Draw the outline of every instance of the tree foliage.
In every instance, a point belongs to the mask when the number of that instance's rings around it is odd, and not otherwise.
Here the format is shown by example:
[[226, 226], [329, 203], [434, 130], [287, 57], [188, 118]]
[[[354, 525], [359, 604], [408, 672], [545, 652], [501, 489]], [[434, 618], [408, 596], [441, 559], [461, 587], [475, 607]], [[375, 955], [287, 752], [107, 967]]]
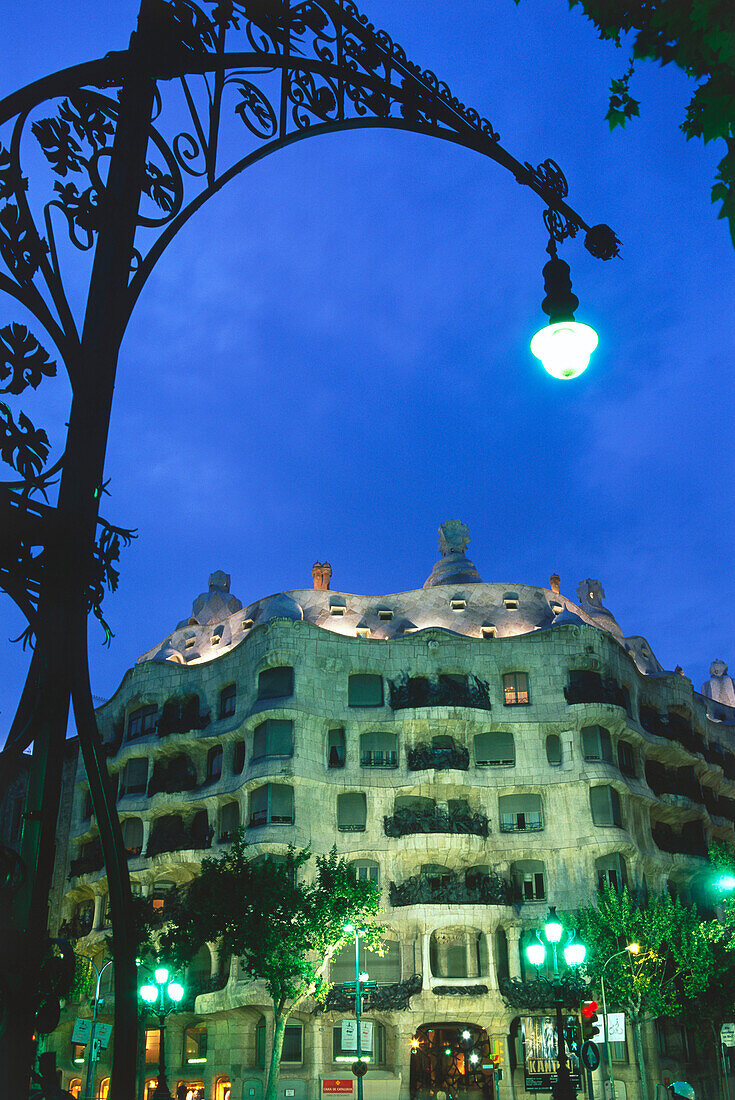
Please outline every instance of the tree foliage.
[[631, 96], [630, 83], [638, 60], [654, 60], [663, 65], [674, 63], [698, 84], [687, 107], [681, 128], [688, 139], [696, 137], [706, 142], [717, 138], [726, 141], [727, 152], [719, 164], [711, 194], [712, 202], [722, 204], [718, 217], [728, 219], [732, 239], [735, 246], [735, 23], [732, 0], [569, 0], [570, 8], [579, 5], [598, 30], [600, 37], [622, 47], [624, 36], [631, 35], [633, 44], [629, 64], [622, 76], [611, 81], [609, 107], [606, 117], [611, 130], [639, 114], [639, 102]]

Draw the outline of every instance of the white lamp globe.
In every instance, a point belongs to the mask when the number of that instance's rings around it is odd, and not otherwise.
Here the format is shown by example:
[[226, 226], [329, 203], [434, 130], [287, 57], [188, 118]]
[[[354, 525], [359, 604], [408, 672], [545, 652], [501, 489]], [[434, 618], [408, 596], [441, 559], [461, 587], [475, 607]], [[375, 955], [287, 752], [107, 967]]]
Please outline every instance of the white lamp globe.
[[586, 947], [580, 943], [570, 943], [564, 950], [564, 956], [566, 961], [569, 966], [577, 966], [582, 964], [586, 956]]
[[531, 340], [530, 348], [532, 352], [542, 363], [547, 372], [556, 378], [567, 380], [578, 377], [588, 366], [591, 354], [598, 345], [598, 336], [594, 329], [587, 325], [573, 320], [566, 320], [550, 324], [538, 331]]
[[169, 972], [167, 968], [163, 967], [155, 970], [154, 973], [155, 981], [160, 985], [165, 984], [169, 977]]
[[141, 987], [139, 991], [142, 999], [148, 1003], [154, 1003], [158, 997], [158, 990], [155, 985], [148, 984]]
[[173, 982], [168, 985], [167, 993], [170, 999], [175, 1002], [181, 1001], [184, 995], [184, 986], [177, 982]]
[[526, 954], [529, 961], [534, 967], [540, 967], [544, 962], [546, 952], [544, 946], [539, 943], [527, 945]]

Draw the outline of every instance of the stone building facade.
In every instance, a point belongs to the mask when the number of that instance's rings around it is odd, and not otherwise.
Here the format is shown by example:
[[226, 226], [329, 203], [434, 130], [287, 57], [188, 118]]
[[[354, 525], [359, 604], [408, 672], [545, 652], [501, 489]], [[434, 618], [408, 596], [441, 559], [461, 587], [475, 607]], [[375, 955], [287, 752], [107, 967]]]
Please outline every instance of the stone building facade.
[[[563, 595], [556, 574], [547, 588], [483, 582], [466, 555], [467, 529], [453, 522], [440, 528], [440, 557], [423, 588], [375, 598], [331, 591], [329, 563], [314, 568], [314, 588], [281, 593], [244, 607], [229, 592], [229, 576], [218, 572], [175, 631], [138, 661], [97, 714], [118, 796], [133, 888], [163, 912], [172, 891], [193, 878], [203, 854], [224, 852], [236, 827], [245, 826], [254, 854], [278, 858], [289, 844], [321, 852], [336, 848], [382, 889], [387, 954], [360, 960], [379, 987], [366, 1004], [365, 1019], [373, 1024], [372, 1062], [364, 1083], [365, 1100], [428, 1098], [430, 1073], [446, 1074], [445, 1095], [493, 1096], [492, 1056], [501, 1054], [500, 1100], [526, 1098], [519, 1014], [500, 995], [502, 979], [526, 974], [523, 946], [553, 904], [562, 912], [588, 903], [602, 882], [702, 899], [708, 837], [732, 843], [735, 818], [735, 717], [727, 668], [719, 662], [701, 695], [682, 673], [662, 670], [644, 637], [623, 637], [597, 581], [583, 581], [573, 600]], [[169, 1084], [191, 1100], [260, 1100], [272, 1020], [267, 995], [230, 961], [205, 947], [186, 974], [187, 998], [166, 1025]], [[326, 1012], [309, 1007], [289, 1021], [279, 1091], [283, 1100], [313, 1100], [354, 1087], [338, 1024], [346, 1013], [336, 997]], [[88, 950], [103, 950], [107, 913], [105, 875], [82, 764], [76, 774], [63, 928]], [[649, 1070], [654, 1082], [683, 1077], [719, 1096], [715, 1065], [698, 1061], [686, 1033], [668, 1024], [649, 1036]], [[613, 1047], [617, 1099], [639, 1097], [631, 1037]], [[83, 1075], [73, 1054], [70, 1019], [53, 1037], [65, 1086], [77, 1090]], [[155, 1079], [157, 1034], [150, 1030], [141, 1045], [141, 1098]], [[333, 981], [354, 979], [354, 951], [350, 948], [331, 964]], [[477, 1076], [470, 1078], [465, 1041], [480, 1053]], [[98, 1068], [98, 1096], [105, 1097], [107, 1054]]]

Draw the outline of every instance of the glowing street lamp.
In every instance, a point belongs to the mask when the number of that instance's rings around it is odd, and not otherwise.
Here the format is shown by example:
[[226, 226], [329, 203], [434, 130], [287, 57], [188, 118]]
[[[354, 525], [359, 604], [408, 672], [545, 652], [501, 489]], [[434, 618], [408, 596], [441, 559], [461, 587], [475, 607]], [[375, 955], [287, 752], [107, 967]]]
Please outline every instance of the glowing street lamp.
[[729, 893], [735, 891], [735, 875], [724, 873], [714, 881], [715, 888], [724, 893]]
[[173, 1011], [183, 998], [185, 991], [183, 985], [177, 981], [169, 981], [170, 973], [167, 967], [157, 967], [154, 972], [154, 983], [148, 982], [140, 987], [138, 996], [149, 1005], [158, 1017], [159, 1025], [159, 1062], [157, 1083], [152, 1095], [152, 1100], [172, 1100], [166, 1077], [165, 1046], [165, 1017]]
[[640, 954], [641, 946], [636, 942], [630, 942], [624, 948], [610, 956], [604, 963], [601, 969], [600, 975], [603, 1006], [604, 1038], [603, 1046], [606, 1060], [609, 1084], [610, 1100], [615, 1100], [615, 1088], [612, 1071], [611, 1061], [608, 1043], [608, 1022], [604, 976], [605, 969], [612, 960], [626, 953], [630, 956]]
[[557, 256], [553, 239], [549, 246], [551, 257], [543, 269], [546, 295], [541, 307], [549, 317], [549, 323], [533, 336], [530, 346], [532, 352], [542, 363], [547, 372], [558, 379], [568, 380], [578, 377], [588, 366], [591, 355], [598, 343], [598, 335], [592, 327], [574, 319], [574, 313], [580, 302], [572, 292], [569, 266]]

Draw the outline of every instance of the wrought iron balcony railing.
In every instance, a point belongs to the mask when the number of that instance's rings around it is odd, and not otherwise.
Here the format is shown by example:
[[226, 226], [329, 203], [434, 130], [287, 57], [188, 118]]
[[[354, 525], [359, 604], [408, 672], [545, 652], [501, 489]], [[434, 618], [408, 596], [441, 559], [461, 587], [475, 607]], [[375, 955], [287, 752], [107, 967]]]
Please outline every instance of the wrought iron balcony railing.
[[604, 704], [613, 705], [624, 709], [628, 709], [628, 698], [623, 688], [612, 678], [601, 679], [596, 681], [570, 682], [564, 689], [565, 699], [569, 705], [584, 704]]
[[689, 834], [676, 832], [668, 826], [661, 824], [652, 826], [652, 835], [654, 842], [660, 850], [672, 853], [706, 858], [708, 853], [706, 837], [702, 834], [694, 833]]
[[399, 837], [405, 835], [435, 833], [475, 835], [486, 837], [489, 833], [489, 822], [487, 816], [481, 813], [472, 813], [460, 811], [448, 811], [437, 808], [431, 810], [400, 808], [393, 815], [384, 817], [384, 834], [389, 837]]
[[412, 876], [400, 884], [389, 882], [390, 903], [394, 908], [418, 904], [466, 904], [499, 905], [509, 904], [511, 900], [511, 887], [507, 881], [495, 873], [477, 873], [477, 874], [437, 876], [425, 875]]
[[409, 770], [467, 770], [469, 766], [469, 752], [466, 748], [457, 746], [447, 747], [435, 747], [421, 742], [414, 747], [407, 749], [407, 761]]
[[441, 706], [463, 707], [486, 710], [491, 709], [489, 684], [475, 676], [458, 676], [440, 675], [435, 679], [424, 677], [410, 677], [406, 675], [394, 681], [389, 681], [389, 701], [392, 710]]

